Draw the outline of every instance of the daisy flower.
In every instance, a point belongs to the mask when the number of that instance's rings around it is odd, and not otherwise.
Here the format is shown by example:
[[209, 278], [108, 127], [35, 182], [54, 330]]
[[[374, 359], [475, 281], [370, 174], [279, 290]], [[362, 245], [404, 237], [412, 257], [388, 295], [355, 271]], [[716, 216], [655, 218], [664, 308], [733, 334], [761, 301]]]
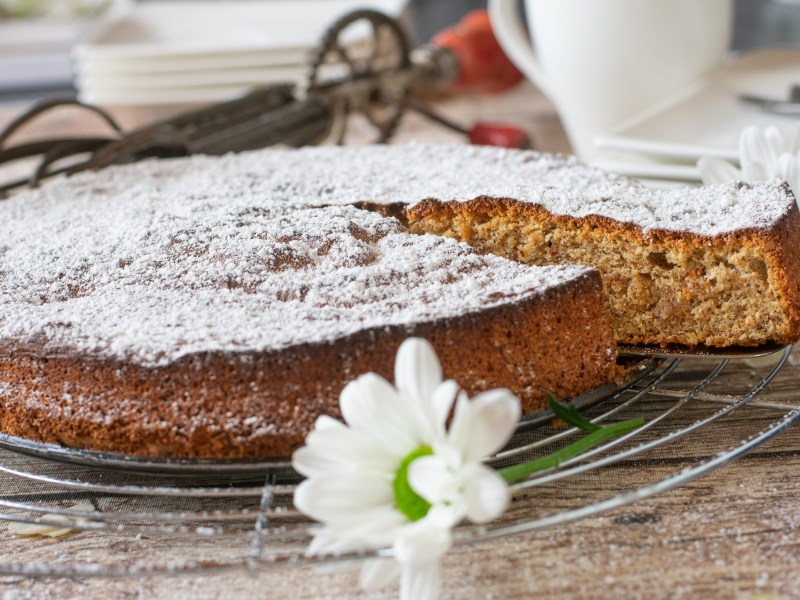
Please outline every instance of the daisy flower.
[[319, 417], [304, 446], [293, 454], [293, 468], [308, 478], [297, 487], [293, 499], [297, 509], [320, 522], [307, 553], [313, 555], [358, 552], [390, 548], [392, 557], [366, 560], [361, 572], [361, 585], [366, 589], [380, 588], [400, 576], [401, 600], [435, 600], [440, 587], [439, 560], [452, 546], [452, 529], [463, 520], [486, 524], [500, 516], [509, 505], [509, 484], [523, 481], [537, 472], [553, 468], [599, 444], [638, 428], [645, 422], [640, 418], [600, 426], [586, 419], [572, 406], [563, 405], [551, 397], [549, 401], [552, 411], [569, 425], [589, 434], [549, 454], [495, 471], [482, 464], [484, 459], [504, 447], [515, 430], [521, 414], [520, 400], [506, 389], [495, 389], [470, 398], [453, 380], [442, 381], [442, 368], [431, 345], [426, 340], [411, 338], [400, 346], [395, 363], [395, 386], [371, 372], [348, 384], [340, 395], [340, 405], [345, 424], [326, 416]]
[[374, 373], [366, 373], [346, 386], [340, 396], [340, 407], [346, 424], [324, 416], [319, 418], [305, 445], [293, 455], [293, 468], [308, 478], [297, 487], [293, 501], [299, 510], [320, 522], [308, 551], [312, 555], [392, 548], [392, 558], [367, 560], [361, 572], [361, 585], [367, 589], [379, 588], [401, 575], [401, 599], [431, 600], [437, 597], [440, 584], [439, 560], [452, 544], [452, 528], [465, 518], [476, 523], [490, 522], [504, 512], [509, 502], [508, 484], [498, 473], [482, 464], [482, 460], [502, 448], [513, 434], [521, 413], [519, 399], [506, 389], [489, 390], [472, 399], [451, 380], [443, 381], [441, 366], [430, 343], [413, 337], [402, 344], [396, 357], [394, 386]]

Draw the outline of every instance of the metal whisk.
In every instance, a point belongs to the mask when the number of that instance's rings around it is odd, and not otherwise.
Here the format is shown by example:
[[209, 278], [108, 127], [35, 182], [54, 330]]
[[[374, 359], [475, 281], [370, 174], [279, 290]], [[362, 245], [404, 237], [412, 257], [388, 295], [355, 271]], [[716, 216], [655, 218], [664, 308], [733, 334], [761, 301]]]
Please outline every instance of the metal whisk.
[[[31, 157], [41, 157], [30, 176], [0, 184], [0, 193], [25, 185], [34, 186], [47, 177], [155, 157], [173, 157], [199, 153], [216, 155], [280, 144], [295, 146], [319, 143], [326, 139], [345, 144], [348, 118], [355, 113], [363, 116], [374, 130], [376, 143], [388, 141], [406, 110], [416, 110], [442, 124], [468, 134], [474, 143], [517, 146], [528, 145], [525, 134], [514, 128], [482, 124], [469, 130], [436, 115], [410, 96], [419, 88], [482, 91], [501, 91], [516, 84], [522, 77], [502, 52], [491, 31], [485, 10], [470, 14], [455, 28], [439, 33], [430, 44], [411, 51], [407, 35], [396, 20], [373, 10], [360, 10], [345, 15], [330, 27], [310, 57], [308, 77], [304, 85], [280, 84], [257, 89], [239, 99], [196, 110], [125, 133], [111, 115], [103, 109], [74, 100], [47, 101], [37, 105], [8, 125], [0, 134], [0, 164]], [[110, 128], [107, 136], [62, 137], [7, 146], [12, 134], [47, 111], [69, 104], [98, 114]], [[368, 23], [372, 35], [356, 44], [345, 44], [348, 29]]]

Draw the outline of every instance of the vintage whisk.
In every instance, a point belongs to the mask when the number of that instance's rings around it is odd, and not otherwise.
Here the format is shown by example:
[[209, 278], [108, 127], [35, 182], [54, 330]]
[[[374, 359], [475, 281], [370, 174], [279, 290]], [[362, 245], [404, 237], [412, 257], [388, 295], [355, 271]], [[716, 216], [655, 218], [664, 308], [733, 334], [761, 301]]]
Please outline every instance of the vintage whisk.
[[[349, 117], [357, 113], [369, 123], [377, 143], [388, 141], [406, 110], [415, 110], [446, 126], [466, 134], [473, 143], [518, 147], [529, 146], [527, 138], [519, 128], [485, 123], [466, 129], [436, 114], [412, 96], [419, 90], [498, 92], [517, 84], [522, 76], [503, 53], [493, 35], [485, 11], [472, 12], [456, 27], [439, 33], [429, 45], [412, 50], [407, 36], [397, 21], [373, 10], [359, 10], [343, 16], [328, 29], [317, 48], [311, 54], [307, 79], [303, 85], [279, 84], [256, 89], [244, 97], [189, 112], [127, 132], [102, 108], [71, 99], [42, 101], [0, 131], [0, 163], [40, 157], [31, 175], [0, 184], [0, 194], [24, 185], [35, 186], [43, 179], [61, 173], [69, 174], [152, 157], [173, 157], [199, 153], [215, 155], [276, 145], [300, 146], [329, 140], [341, 144], [346, 142]], [[98, 114], [110, 128], [109, 135], [53, 138], [8, 145], [11, 135], [47, 111], [68, 104]], [[348, 29], [368, 23], [372, 35], [357, 44], [345, 44]]]

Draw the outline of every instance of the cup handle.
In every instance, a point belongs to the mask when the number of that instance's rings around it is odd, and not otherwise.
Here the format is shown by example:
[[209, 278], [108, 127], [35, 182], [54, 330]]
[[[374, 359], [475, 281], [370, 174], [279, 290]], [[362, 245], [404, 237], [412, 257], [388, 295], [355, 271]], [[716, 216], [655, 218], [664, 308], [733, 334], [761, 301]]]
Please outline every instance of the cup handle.
[[536, 84], [544, 94], [553, 99], [549, 82], [542, 70], [531, 45], [519, 24], [521, 19], [517, 0], [488, 0], [488, 11], [491, 24], [496, 38], [508, 56], [525, 75]]

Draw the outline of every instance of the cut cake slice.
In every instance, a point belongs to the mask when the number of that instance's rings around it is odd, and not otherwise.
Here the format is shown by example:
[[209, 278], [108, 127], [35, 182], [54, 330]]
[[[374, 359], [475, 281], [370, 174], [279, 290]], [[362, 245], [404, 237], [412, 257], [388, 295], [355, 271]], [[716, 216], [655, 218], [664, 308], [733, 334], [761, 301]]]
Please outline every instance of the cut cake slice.
[[531, 189], [519, 198], [481, 197], [464, 202], [427, 200], [408, 209], [411, 230], [455, 237], [481, 250], [530, 264], [583, 264], [599, 269], [612, 325], [618, 343], [728, 347], [797, 342], [800, 332], [800, 216], [788, 185], [781, 181], [755, 184], [738, 183], [714, 187], [661, 191], [618, 189], [596, 196], [552, 188]]

